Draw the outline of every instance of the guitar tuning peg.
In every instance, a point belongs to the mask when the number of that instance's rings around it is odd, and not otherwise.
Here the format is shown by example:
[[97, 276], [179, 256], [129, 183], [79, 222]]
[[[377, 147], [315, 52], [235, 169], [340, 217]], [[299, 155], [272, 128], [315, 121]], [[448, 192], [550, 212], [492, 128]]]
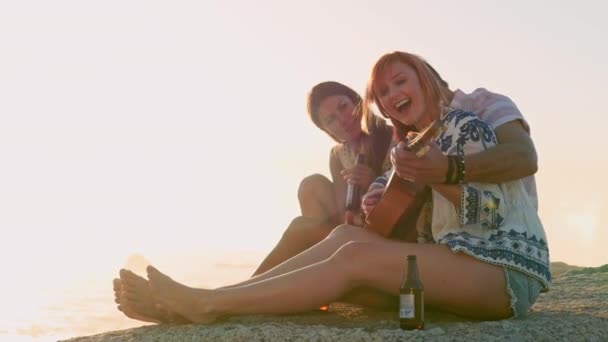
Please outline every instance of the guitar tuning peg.
[[416, 156], [419, 158], [421, 158], [430, 150], [430, 146], [429, 145], [425, 145], [416, 152]]
[[445, 125], [441, 125], [434, 135], [434, 138], [440, 137], [439, 136], [447, 131], [447, 126]]

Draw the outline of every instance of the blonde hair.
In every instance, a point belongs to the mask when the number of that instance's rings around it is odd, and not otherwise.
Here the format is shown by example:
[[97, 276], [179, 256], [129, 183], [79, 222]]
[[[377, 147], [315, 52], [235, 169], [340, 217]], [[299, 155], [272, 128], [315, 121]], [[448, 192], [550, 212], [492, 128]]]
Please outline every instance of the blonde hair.
[[415, 131], [417, 128], [411, 125], [406, 125], [394, 119], [387, 114], [374, 90], [374, 84], [377, 80], [379, 75], [390, 65], [397, 62], [403, 63], [413, 68], [417, 76], [419, 81], [426, 110], [425, 114], [430, 116], [434, 120], [439, 119], [441, 112], [441, 108], [442, 104], [448, 105], [449, 94], [449, 90], [445, 85], [445, 81], [437, 79], [436, 74], [424, 59], [416, 55], [405, 52], [397, 51], [383, 55], [376, 63], [373, 68], [367, 85], [364, 102], [362, 119], [364, 130], [367, 130], [374, 125], [377, 116], [373, 112], [375, 106], [382, 116], [390, 119], [395, 129], [395, 135], [398, 140], [404, 140], [407, 135], [410, 131]]

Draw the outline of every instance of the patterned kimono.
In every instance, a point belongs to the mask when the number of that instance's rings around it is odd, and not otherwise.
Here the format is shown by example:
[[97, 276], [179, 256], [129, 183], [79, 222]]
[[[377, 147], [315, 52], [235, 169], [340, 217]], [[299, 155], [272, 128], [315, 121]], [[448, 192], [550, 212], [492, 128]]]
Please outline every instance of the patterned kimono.
[[[469, 183], [461, 184], [461, 209], [457, 210], [453, 204], [438, 192], [433, 190], [432, 221], [430, 225], [433, 239], [436, 243], [447, 245], [453, 252], [463, 252], [483, 261], [516, 270], [540, 281], [545, 290], [549, 288], [551, 281], [548, 246], [543, 226], [521, 180], [499, 184], [479, 183]], [[479, 152], [496, 145], [496, 137], [492, 129], [475, 114], [457, 109], [449, 111], [442, 119], [446, 129], [435, 141], [445, 155], [465, 155]], [[377, 182], [386, 184], [386, 179], [378, 179]]]

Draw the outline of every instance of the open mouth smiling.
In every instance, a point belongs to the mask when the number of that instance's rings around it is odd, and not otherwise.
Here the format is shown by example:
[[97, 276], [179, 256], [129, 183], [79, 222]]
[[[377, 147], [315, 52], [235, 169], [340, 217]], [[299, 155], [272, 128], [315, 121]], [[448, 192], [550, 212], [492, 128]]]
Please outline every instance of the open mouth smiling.
[[395, 109], [399, 112], [403, 114], [410, 106], [411, 102], [412, 101], [408, 98], [407, 98], [400, 101], [395, 104]]

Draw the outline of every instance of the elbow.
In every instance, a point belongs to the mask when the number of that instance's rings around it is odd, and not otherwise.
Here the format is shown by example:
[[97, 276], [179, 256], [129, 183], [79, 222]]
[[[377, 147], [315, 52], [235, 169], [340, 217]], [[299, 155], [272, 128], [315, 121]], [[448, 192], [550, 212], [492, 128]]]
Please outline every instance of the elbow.
[[525, 161], [527, 165], [527, 175], [525, 176], [531, 176], [537, 173], [538, 169], [538, 160], [536, 152], [533, 148], [529, 150], [528, 150], [525, 157]]
[[530, 166], [529, 172], [529, 176], [535, 175], [537, 173], [538, 169], [538, 165], [536, 159]]
[[520, 161], [520, 167], [519, 167], [521, 174], [520, 173], [521, 178], [534, 175], [538, 170], [538, 160], [536, 152], [533, 146], [529, 147], [528, 146], [524, 147], [521, 147], [518, 152], [518, 158], [516, 159]]

